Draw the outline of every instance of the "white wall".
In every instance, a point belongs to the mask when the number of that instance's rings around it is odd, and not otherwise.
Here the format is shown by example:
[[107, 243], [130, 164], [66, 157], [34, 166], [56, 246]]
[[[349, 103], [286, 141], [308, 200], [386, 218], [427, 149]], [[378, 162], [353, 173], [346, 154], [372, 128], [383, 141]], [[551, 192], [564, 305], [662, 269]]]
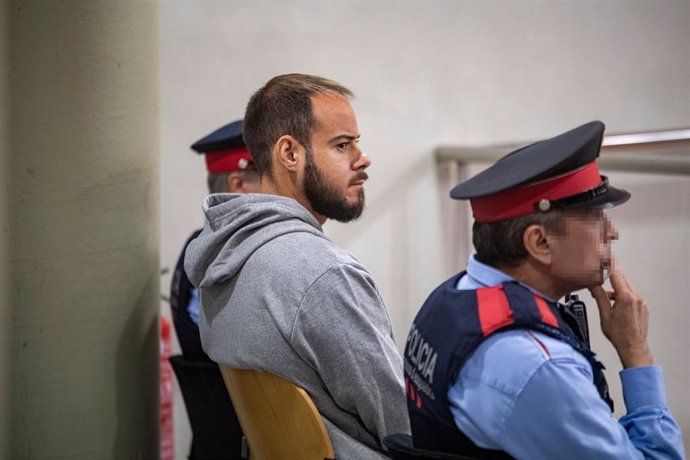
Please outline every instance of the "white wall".
[[[370, 269], [388, 306], [401, 348], [414, 314], [433, 287], [462, 267], [449, 267], [442, 214], [448, 190], [441, 186], [432, 151], [438, 144], [478, 145], [535, 139], [553, 135], [587, 121], [601, 118], [611, 133], [690, 126], [690, 4], [687, 0], [529, 1], [286, 1], [278, 2], [161, 0], [160, 47], [162, 204], [161, 265], [173, 267], [182, 243], [201, 222], [200, 203], [206, 193], [204, 163], [187, 146], [222, 124], [241, 117], [248, 97], [273, 75], [290, 72], [314, 73], [335, 79], [354, 90], [363, 147], [373, 160], [367, 190], [367, 210], [359, 222], [347, 225], [327, 223], [326, 234], [352, 252]], [[650, 278], [659, 283], [687, 283], [687, 273], [637, 271], [632, 279]], [[667, 379], [688, 382], [688, 358], [667, 362]], [[674, 407], [690, 437], [689, 409], [685, 398], [682, 407]], [[674, 220], [671, 229], [687, 242], [689, 222]], [[677, 337], [654, 332], [654, 349], [662, 349]], [[622, 232], [644, 220], [642, 213], [621, 223]], [[184, 458], [186, 446], [178, 446], [178, 458]], [[676, 290], [677, 304], [682, 305], [686, 299]], [[184, 444], [184, 426], [177, 439]], [[169, 286], [169, 277], [163, 277], [163, 288]], [[687, 309], [679, 318], [688, 322]]]

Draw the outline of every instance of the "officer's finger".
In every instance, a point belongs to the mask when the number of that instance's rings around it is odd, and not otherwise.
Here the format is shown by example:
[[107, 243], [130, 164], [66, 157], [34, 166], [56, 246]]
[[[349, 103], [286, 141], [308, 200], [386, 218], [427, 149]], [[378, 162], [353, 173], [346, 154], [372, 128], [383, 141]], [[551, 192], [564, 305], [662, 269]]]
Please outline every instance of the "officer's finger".
[[611, 252], [609, 264], [609, 276], [619, 271], [618, 263], [618, 259], [617, 255], [613, 252]]
[[610, 294], [605, 291], [602, 286], [597, 286], [589, 288], [589, 290], [592, 296], [596, 301], [600, 314], [600, 316], [604, 317], [609, 315], [611, 310], [611, 304], [609, 300]]
[[[611, 280], [611, 284], [618, 298], [622, 297], [618, 294], [625, 293], [624, 296], [631, 295], [637, 297], [639, 297], [636, 290], [633, 288], [625, 274], [619, 271], [620, 272], [616, 272], [615, 281], [612, 276]], [[617, 285], [613, 285], [616, 281]]]
[[622, 272], [618, 270], [612, 273], [609, 280], [613, 289], [614, 293], [618, 293], [624, 290], [629, 290], [630, 287], [625, 276]]

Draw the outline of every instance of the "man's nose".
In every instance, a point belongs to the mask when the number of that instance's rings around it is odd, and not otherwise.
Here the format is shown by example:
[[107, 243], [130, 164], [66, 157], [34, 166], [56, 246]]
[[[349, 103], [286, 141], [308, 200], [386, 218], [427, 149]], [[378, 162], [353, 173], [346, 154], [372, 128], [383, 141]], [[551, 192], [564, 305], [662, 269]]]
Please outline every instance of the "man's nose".
[[371, 164], [371, 160], [367, 154], [365, 153], [360, 149], [359, 150], [360, 154], [352, 167], [356, 170], [364, 169], [368, 168]]

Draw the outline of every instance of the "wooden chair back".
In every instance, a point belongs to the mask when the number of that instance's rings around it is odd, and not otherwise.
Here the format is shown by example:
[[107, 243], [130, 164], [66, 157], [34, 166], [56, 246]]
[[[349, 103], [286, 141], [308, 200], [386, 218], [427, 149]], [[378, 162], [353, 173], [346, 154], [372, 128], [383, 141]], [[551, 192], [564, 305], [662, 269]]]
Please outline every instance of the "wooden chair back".
[[237, 369], [221, 365], [220, 370], [232, 401], [243, 432], [249, 444], [249, 460], [286, 460], [290, 459], [313, 460], [334, 459], [334, 453], [330, 438], [320, 415], [308, 394], [301, 388], [288, 381], [273, 374], [246, 369]]

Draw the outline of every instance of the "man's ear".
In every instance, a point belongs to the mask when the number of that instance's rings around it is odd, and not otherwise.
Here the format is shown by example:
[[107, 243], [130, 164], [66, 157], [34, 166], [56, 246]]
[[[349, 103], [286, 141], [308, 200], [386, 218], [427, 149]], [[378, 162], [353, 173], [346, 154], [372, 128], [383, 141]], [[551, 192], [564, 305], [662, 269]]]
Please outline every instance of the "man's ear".
[[543, 226], [535, 224], [531, 224], [526, 228], [523, 234], [523, 243], [526, 250], [530, 256], [545, 265], [550, 265], [552, 261], [552, 241], [551, 237]]
[[303, 158], [305, 150], [304, 148], [296, 139], [289, 135], [282, 135], [277, 141], [274, 147], [275, 158], [287, 171], [294, 172], [298, 170], [299, 165]]

